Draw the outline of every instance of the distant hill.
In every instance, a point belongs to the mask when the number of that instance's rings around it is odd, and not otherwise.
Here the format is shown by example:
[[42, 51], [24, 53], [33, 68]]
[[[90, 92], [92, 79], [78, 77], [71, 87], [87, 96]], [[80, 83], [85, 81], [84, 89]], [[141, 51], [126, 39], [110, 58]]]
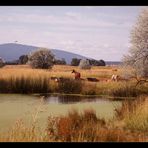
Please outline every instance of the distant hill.
[[[20, 56], [24, 54], [28, 54], [33, 51], [34, 51], [38, 48], [40, 47], [25, 45], [14, 43], [8, 43], [6, 44], [1, 44], [0, 47], [0, 57], [1, 57], [6, 61], [11, 61], [19, 59]], [[88, 58], [77, 54], [65, 51], [56, 49], [50, 49], [57, 59], [61, 59], [64, 58], [68, 64], [70, 64], [73, 57], [74, 58], [84, 59]]]
[[[40, 47], [34, 46], [26, 45], [15, 43], [8, 43], [4, 44], [0, 44], [0, 57], [1, 57], [6, 61], [13, 61], [19, 59], [20, 56], [25, 54], [29, 54], [29, 53], [38, 49]], [[49, 48], [55, 56], [57, 59], [61, 59], [63, 58], [65, 59], [67, 64], [70, 64], [72, 59], [72, 58], [85, 59], [93, 59], [91, 58], [80, 55], [74, 53], [61, 50], [55, 49], [51, 49]], [[117, 65], [121, 64], [121, 62], [111, 61], [105, 61], [106, 63], [106, 65]]]

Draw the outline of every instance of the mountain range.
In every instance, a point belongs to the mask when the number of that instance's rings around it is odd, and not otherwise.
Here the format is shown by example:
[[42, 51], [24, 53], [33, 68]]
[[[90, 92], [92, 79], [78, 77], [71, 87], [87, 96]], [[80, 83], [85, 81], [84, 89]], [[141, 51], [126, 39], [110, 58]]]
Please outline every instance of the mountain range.
[[[39, 47], [27, 45], [24, 45], [16, 43], [9, 43], [5, 44], [0, 44], [0, 57], [6, 61], [11, 61], [19, 59], [20, 56], [22, 55], [29, 54], [29, 53], [34, 51], [38, 49]], [[72, 59], [73, 58], [84, 59], [88, 58], [87, 57], [79, 55], [74, 53], [61, 50], [55, 49], [50, 49], [55, 56], [55, 58], [60, 59], [64, 58], [68, 64], [70, 64]], [[89, 57], [88, 59], [90, 59]]]
[[[26, 55], [36, 50], [41, 47], [26, 45], [15, 43], [6, 43], [4, 44], [0, 44], [0, 57], [6, 61], [8, 62], [13, 61], [18, 60], [21, 55]], [[57, 49], [50, 49], [55, 56], [56, 59], [60, 59], [64, 58], [67, 64], [70, 64], [72, 59], [72, 58], [85, 59], [93, 59], [91, 58], [80, 55], [74, 53], [61, 50]], [[107, 65], [117, 65], [121, 64], [121, 62], [115, 61], [105, 61]]]

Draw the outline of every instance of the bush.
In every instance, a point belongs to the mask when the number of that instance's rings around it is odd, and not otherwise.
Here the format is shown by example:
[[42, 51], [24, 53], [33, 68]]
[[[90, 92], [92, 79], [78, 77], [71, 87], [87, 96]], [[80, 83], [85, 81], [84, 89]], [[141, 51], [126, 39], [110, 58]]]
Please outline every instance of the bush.
[[63, 78], [59, 83], [58, 87], [58, 91], [62, 93], [80, 93], [82, 89], [82, 85], [81, 81], [77, 80], [70, 79], [66, 78]]
[[90, 110], [85, 110], [84, 113], [80, 114], [75, 110], [70, 111], [67, 116], [61, 116], [55, 119], [54, 122], [51, 122], [51, 118], [49, 116], [48, 121], [47, 132], [49, 133], [49, 137], [50, 137], [52, 132], [52, 137], [56, 137], [57, 140], [64, 141], [79, 141], [77, 140], [81, 137], [83, 140], [91, 141], [91, 142], [95, 140], [96, 136], [96, 127], [99, 126], [103, 126], [106, 124], [104, 120], [105, 119], [101, 119], [97, 118], [95, 111], [88, 109]]
[[71, 62], [71, 66], [78, 66], [80, 62], [81, 59], [73, 58]]
[[79, 67], [82, 69], [91, 69], [91, 66], [89, 60], [86, 59], [82, 59], [80, 62]]
[[19, 64], [26, 64], [28, 61], [28, 55], [23, 55], [19, 57]]
[[113, 95], [115, 97], [136, 97], [141, 94], [140, 90], [139, 90], [133, 85], [127, 83], [127, 84], [120, 86], [111, 90], [111, 95]]
[[38, 51], [33, 52], [29, 57], [29, 64], [34, 68], [38, 68], [45, 69], [52, 68], [53, 64], [54, 64], [54, 60], [55, 60], [54, 56], [51, 52], [51, 51], [45, 48], [39, 48]]
[[100, 61], [91, 59], [90, 61], [89, 59], [90, 64], [93, 66], [105, 66], [106, 64], [104, 60], [98, 60]]

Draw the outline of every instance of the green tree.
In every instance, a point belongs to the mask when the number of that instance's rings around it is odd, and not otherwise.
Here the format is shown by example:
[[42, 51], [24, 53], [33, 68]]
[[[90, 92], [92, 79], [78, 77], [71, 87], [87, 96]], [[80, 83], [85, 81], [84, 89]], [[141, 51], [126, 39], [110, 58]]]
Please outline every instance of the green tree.
[[28, 55], [23, 55], [19, 57], [19, 64], [26, 64], [28, 61]]
[[54, 64], [59, 65], [66, 65], [66, 61], [63, 57], [61, 60], [57, 59], [55, 60]]
[[81, 59], [73, 58], [71, 62], [71, 66], [78, 66], [80, 62]]
[[38, 68], [45, 69], [52, 68], [53, 65], [55, 60], [54, 56], [49, 49], [43, 48], [39, 48], [38, 50], [32, 53], [31, 54], [29, 57], [29, 64], [34, 68]]

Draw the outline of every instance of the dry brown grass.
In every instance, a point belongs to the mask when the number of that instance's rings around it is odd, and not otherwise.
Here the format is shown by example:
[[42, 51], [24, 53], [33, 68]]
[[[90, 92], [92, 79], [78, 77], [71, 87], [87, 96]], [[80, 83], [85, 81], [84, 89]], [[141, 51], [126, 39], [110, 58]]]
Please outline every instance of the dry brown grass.
[[48, 121], [48, 129], [47, 127], [48, 135], [49, 139], [53, 137], [53, 141], [57, 141], [55, 140], [66, 142], [114, 142], [144, 142], [148, 141], [148, 138], [145, 133], [139, 132], [132, 132], [129, 130], [124, 130], [122, 126], [118, 127], [112, 127], [110, 124], [112, 123], [107, 123], [102, 119], [97, 118], [95, 112], [92, 110], [85, 110], [82, 114], [78, 114], [78, 113], [79, 112], [75, 111], [70, 112], [67, 116], [63, 116], [54, 119], [54, 122], [51, 122], [51, 118], [49, 116]]
[[[82, 70], [77, 67], [78, 66], [58, 65], [54, 65], [52, 69], [51, 70], [33, 69], [26, 65], [21, 65], [9, 66], [9, 65], [0, 69], [0, 82], [1, 94], [2, 92], [9, 93], [23, 93], [21, 92], [28, 93], [43, 93], [56, 92], [60, 92], [58, 86], [55, 81], [50, 81], [50, 77], [61, 77], [65, 78], [74, 79], [74, 75], [71, 73], [73, 68], [81, 73], [81, 77], [85, 79], [88, 77], [91, 77], [96, 78], [100, 80], [99, 82], [88, 82], [87, 80], [83, 81], [83, 86], [80, 92], [78, 92], [72, 91], [68, 93], [77, 93], [87, 95], [111, 95], [120, 97], [131, 96], [136, 96], [140, 94], [147, 93], [148, 91], [148, 85], [145, 85], [139, 86], [135, 90], [133, 83], [137, 83], [132, 80], [128, 82], [122, 81], [116, 82], [112, 82], [111, 79], [111, 75], [114, 74], [120, 74], [122, 70], [118, 67], [92, 67], [92, 69], [88, 70]], [[15, 88], [15, 85], [17, 85], [17, 88]], [[28, 89], [26, 90], [22, 90], [26, 88]], [[31, 89], [34, 88], [33, 90]], [[68, 91], [63, 91], [66, 92]]]
[[32, 74], [32, 75], [36, 73], [39, 74], [45, 74], [45, 73], [49, 75], [50, 76], [70, 77], [72, 78], [74, 77], [72, 73], [71, 73], [73, 69], [80, 72], [82, 78], [90, 77], [103, 78], [111, 78], [112, 73], [113, 74], [117, 74], [121, 71], [118, 69], [118, 71], [114, 71], [115, 68], [113, 67], [101, 67], [93, 66], [90, 70], [86, 70], [78, 69], [80, 68], [76, 66], [60, 65], [54, 65], [52, 69], [50, 70], [32, 69], [30, 66], [26, 65], [8, 65], [0, 69], [0, 74], [3, 74], [8, 76], [10, 74], [14, 75], [15, 74], [16, 74], [20, 75], [24, 73], [27, 74]]
[[[9, 130], [9, 132], [1, 134], [0, 137], [0, 141], [3, 142], [58, 142], [148, 142], [148, 137], [147, 132], [139, 131], [135, 130], [131, 131], [130, 128], [125, 128], [127, 125], [126, 119], [122, 121], [126, 123], [122, 125], [121, 125], [119, 120], [106, 121], [97, 117], [95, 111], [91, 109], [84, 110], [84, 112], [78, 113], [78, 111], [74, 110], [69, 111], [67, 115], [63, 116], [55, 117], [48, 117], [47, 128], [45, 129], [40, 130], [36, 123], [37, 123], [37, 118], [38, 114], [42, 107], [42, 99], [41, 102], [37, 108], [35, 112], [33, 112], [32, 117], [32, 122], [29, 126], [24, 123], [21, 119], [16, 121], [15, 125]], [[130, 110], [135, 111], [140, 114], [145, 112], [147, 108], [147, 100], [140, 102], [140, 106], [137, 100], [136, 108], [134, 102], [130, 107], [131, 107], [135, 108]], [[128, 110], [125, 117], [130, 116], [129, 120], [135, 116], [137, 120], [140, 116], [137, 116], [137, 114], [132, 114]], [[146, 120], [144, 118], [140, 118], [141, 122], [142, 122]], [[129, 106], [125, 108], [129, 110]], [[114, 125], [118, 122], [118, 126]], [[144, 112], [141, 112], [141, 107]], [[123, 113], [125, 110], [121, 109]]]

